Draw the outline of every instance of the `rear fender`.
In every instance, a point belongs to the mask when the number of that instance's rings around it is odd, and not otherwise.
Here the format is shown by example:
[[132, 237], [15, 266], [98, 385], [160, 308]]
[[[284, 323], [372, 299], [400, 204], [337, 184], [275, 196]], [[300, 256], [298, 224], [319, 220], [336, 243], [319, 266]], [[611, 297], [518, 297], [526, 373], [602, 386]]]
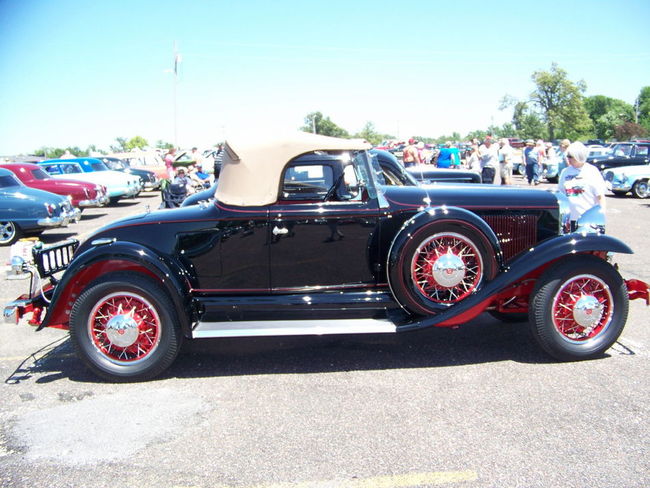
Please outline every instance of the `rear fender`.
[[582, 253], [605, 255], [609, 252], [614, 252], [626, 254], [633, 254], [631, 248], [618, 239], [607, 235], [599, 234], [581, 234], [575, 233], [560, 236], [547, 240], [521, 254], [511, 262], [507, 268], [473, 295], [438, 314], [422, 318], [414, 317], [407, 322], [398, 324], [398, 330], [403, 331], [436, 326], [456, 325], [468, 321], [482, 313], [499, 293], [526, 277], [537, 276], [539, 269], [547, 266], [551, 263], [564, 257]]
[[179, 264], [151, 249], [133, 243], [119, 242], [92, 247], [74, 258], [56, 287], [45, 317], [38, 329], [45, 327], [67, 327], [72, 307], [76, 299], [90, 283], [105, 274], [118, 271], [128, 271], [145, 274], [158, 281], [168, 293], [184, 333], [190, 334], [191, 311], [190, 284], [187, 274]]

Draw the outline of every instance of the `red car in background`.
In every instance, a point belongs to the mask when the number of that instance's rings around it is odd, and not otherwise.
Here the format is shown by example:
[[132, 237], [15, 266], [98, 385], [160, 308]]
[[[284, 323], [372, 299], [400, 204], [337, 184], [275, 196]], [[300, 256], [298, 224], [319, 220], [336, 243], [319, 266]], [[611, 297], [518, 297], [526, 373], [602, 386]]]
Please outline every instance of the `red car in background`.
[[38, 165], [29, 163], [9, 163], [5, 164], [0, 164], [0, 167], [12, 171], [21, 182], [30, 187], [64, 196], [70, 196], [72, 205], [81, 209], [86, 208], [104, 206], [109, 200], [105, 187], [91, 183], [74, 180], [57, 179], [53, 178]]

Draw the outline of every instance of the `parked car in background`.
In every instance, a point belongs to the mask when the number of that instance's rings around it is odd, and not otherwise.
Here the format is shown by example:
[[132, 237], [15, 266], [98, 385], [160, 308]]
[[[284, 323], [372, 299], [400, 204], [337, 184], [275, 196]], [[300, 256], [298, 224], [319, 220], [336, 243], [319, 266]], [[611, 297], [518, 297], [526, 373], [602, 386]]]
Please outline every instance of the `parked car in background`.
[[127, 162], [131, 168], [138, 169], [142, 169], [153, 172], [160, 181], [168, 178], [168, 174], [162, 156], [156, 151], [131, 151], [129, 152], [125, 152], [109, 154], [107, 157], [114, 157]]
[[131, 198], [137, 196], [142, 188], [140, 178], [132, 175], [110, 170], [100, 160], [93, 158], [77, 158], [79, 159], [59, 160], [49, 160], [38, 163], [49, 175], [55, 178], [62, 179], [71, 179], [90, 182], [96, 184], [106, 186], [110, 203], [115, 203], [122, 198]]
[[133, 168], [128, 160], [124, 160], [119, 158], [106, 156], [96, 158], [101, 160], [110, 170], [122, 172], [136, 176], [140, 178], [144, 190], [147, 191], [157, 190], [161, 184], [161, 179], [159, 179], [154, 171], [142, 169], [143, 168]]
[[603, 172], [603, 176], [609, 189], [616, 195], [622, 196], [629, 192], [638, 198], [648, 198], [649, 195], [648, 184], [650, 180], [650, 165], [637, 165], [635, 166], [626, 166], [608, 169]]
[[72, 205], [81, 209], [95, 207], [99, 207], [107, 204], [109, 200], [106, 189], [103, 185], [70, 179], [57, 179], [52, 177], [37, 164], [25, 163], [9, 163], [7, 164], [0, 164], [0, 168], [4, 168], [13, 172], [23, 184], [29, 187], [51, 192], [60, 195], [70, 197]]
[[25, 234], [37, 234], [48, 228], [66, 226], [79, 220], [80, 214], [79, 209], [73, 208], [69, 198], [63, 196], [29, 187], [23, 184], [13, 172], [0, 167], [0, 245], [9, 245]]
[[647, 165], [650, 161], [650, 143], [644, 142], [622, 142], [612, 145], [609, 152], [605, 155], [588, 157], [586, 161], [597, 167], [601, 172], [607, 169], [624, 166], [641, 165]]
[[477, 172], [463, 169], [449, 169], [432, 167], [431, 165], [417, 165], [406, 169], [420, 184], [453, 183], [482, 183], [481, 175]]
[[[183, 340], [236, 337], [407, 332], [433, 326], [456, 327], [486, 312], [514, 321], [527, 321], [533, 337], [548, 354], [561, 361], [600, 357], [617, 339], [625, 327], [629, 298], [649, 298], [648, 284], [635, 280], [624, 281], [610, 260], [612, 252], [631, 253], [632, 249], [616, 238], [602, 234], [603, 214], [598, 207], [581, 216], [576, 233], [570, 233], [568, 200], [562, 195], [534, 189], [479, 185], [384, 185], [365, 141], [298, 133], [275, 139], [245, 137], [228, 141], [214, 203], [143, 213], [104, 226], [79, 245], [72, 258], [55, 271], [66, 268], [60, 280], [5, 306], [4, 317], [15, 320], [33, 311], [32, 323], [69, 329], [75, 352], [93, 373], [113, 381], [145, 380], [159, 375], [174, 361]], [[77, 241], [69, 241], [34, 253], [40, 277], [49, 278], [43, 260], [53, 252], [69, 253], [77, 247]], [[45, 317], [35, 312], [47, 307]]]

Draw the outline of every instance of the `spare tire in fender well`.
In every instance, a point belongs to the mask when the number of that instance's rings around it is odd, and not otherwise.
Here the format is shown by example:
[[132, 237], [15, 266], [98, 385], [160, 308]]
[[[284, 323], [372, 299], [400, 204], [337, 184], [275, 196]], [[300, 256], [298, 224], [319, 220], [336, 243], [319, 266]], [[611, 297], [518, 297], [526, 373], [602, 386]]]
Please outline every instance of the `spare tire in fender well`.
[[[456, 207], [439, 207], [424, 210], [407, 221], [394, 238], [388, 254], [387, 265], [388, 282], [393, 294], [402, 307], [415, 314], [426, 315], [444, 310], [463, 299], [494, 277], [503, 264], [503, 255], [496, 235], [486, 222], [472, 212]], [[444, 249], [444, 256], [439, 253]]]

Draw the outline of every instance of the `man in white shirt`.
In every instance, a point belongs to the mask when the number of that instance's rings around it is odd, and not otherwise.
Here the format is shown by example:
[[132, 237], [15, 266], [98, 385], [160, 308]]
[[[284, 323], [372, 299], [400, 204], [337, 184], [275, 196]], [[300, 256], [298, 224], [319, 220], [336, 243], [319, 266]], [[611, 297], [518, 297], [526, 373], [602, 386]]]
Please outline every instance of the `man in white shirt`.
[[500, 174], [498, 179], [496, 182], [494, 178], [498, 175], [497, 171], [499, 166], [498, 146], [492, 143], [492, 139], [489, 135], [479, 149], [479, 154], [482, 178], [483, 183], [491, 184], [494, 183], [499, 184], [500, 180]]
[[559, 178], [558, 189], [567, 196], [570, 205], [572, 228], [575, 228], [575, 223], [583, 213], [599, 204], [604, 212], [605, 208], [605, 201], [606, 185], [602, 176], [596, 167], [586, 162], [588, 150], [581, 142], [575, 142], [569, 145], [566, 154], [569, 165], [562, 172]]

